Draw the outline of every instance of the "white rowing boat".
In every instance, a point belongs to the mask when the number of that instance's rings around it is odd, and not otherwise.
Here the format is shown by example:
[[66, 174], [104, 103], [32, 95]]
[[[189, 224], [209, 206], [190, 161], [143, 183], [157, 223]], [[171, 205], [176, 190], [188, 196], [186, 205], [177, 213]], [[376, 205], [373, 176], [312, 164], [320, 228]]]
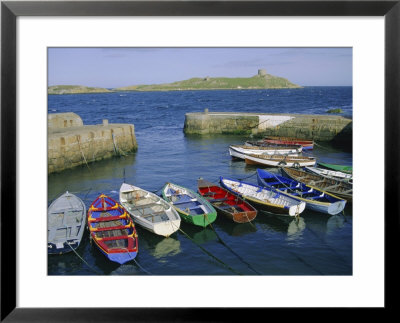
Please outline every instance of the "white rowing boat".
[[231, 145], [229, 148], [229, 152], [231, 157], [239, 158], [244, 160], [247, 157], [245, 156], [251, 154], [256, 155], [283, 155], [298, 156], [299, 149], [294, 148], [272, 147], [260, 147], [256, 146], [236, 145]]
[[326, 169], [321, 168], [317, 167], [305, 167], [306, 171], [310, 172], [311, 173], [326, 177], [331, 179], [340, 180], [350, 183], [352, 183], [353, 177], [353, 175], [348, 173]]
[[288, 196], [270, 188], [264, 188], [254, 184], [232, 179], [220, 177], [221, 186], [241, 197], [252, 204], [253, 204], [256, 209], [265, 211], [276, 214], [293, 216], [297, 216], [305, 210], [306, 203], [295, 198]]
[[167, 237], [179, 229], [181, 220], [179, 215], [175, 209], [167, 202], [155, 194], [135, 186], [124, 183], [121, 186], [119, 196], [120, 203], [130, 215], [133, 221], [142, 227], [155, 234]]
[[311, 166], [315, 165], [316, 161], [315, 157], [296, 156], [276, 155], [259, 155], [249, 154], [245, 156], [245, 163], [252, 165], [260, 165], [272, 167], [298, 167]]

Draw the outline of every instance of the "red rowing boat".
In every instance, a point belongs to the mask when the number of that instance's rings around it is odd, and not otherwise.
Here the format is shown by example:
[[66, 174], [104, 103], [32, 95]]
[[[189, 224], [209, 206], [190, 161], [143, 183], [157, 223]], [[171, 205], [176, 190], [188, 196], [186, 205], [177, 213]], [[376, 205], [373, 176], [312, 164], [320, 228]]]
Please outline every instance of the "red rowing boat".
[[207, 181], [199, 178], [198, 183], [198, 193], [208, 200], [218, 212], [224, 215], [235, 222], [240, 223], [250, 222], [255, 218], [257, 214], [257, 210], [251, 205], [238, 196], [216, 184]]
[[294, 145], [301, 145], [303, 148], [303, 150], [312, 149], [314, 144], [313, 140], [307, 140], [294, 138], [288, 137], [279, 137], [269, 136], [264, 138], [264, 142], [266, 142], [270, 144], [275, 144]]

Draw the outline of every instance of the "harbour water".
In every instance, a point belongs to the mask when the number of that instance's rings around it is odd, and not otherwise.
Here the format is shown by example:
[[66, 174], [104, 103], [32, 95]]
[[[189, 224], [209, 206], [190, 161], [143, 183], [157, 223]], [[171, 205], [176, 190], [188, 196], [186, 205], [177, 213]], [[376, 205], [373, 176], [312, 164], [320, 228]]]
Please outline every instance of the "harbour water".
[[[194, 91], [166, 92], [125, 92], [100, 94], [50, 95], [48, 99], [48, 113], [75, 112], [83, 119], [84, 124], [100, 124], [104, 118], [111, 123], [131, 123], [135, 125], [135, 132], [139, 149], [133, 154], [109, 159], [83, 166], [50, 175], [48, 179], [48, 204], [67, 190], [74, 193], [84, 201], [87, 207], [102, 192], [118, 200], [118, 191], [124, 181], [159, 194], [165, 182], [171, 182], [196, 190], [199, 176], [216, 183], [220, 175], [256, 183], [256, 167], [247, 165], [242, 161], [235, 161], [230, 158], [227, 147], [232, 144], [242, 144], [250, 136], [185, 136], [182, 129], [186, 112], [202, 112], [206, 107], [210, 111], [324, 114], [327, 110], [341, 108], [344, 116], [352, 117], [352, 87], [307, 87], [303, 89], [278, 90]], [[270, 275], [352, 275], [352, 207], [347, 205], [344, 214], [332, 216], [306, 211], [301, 214], [299, 219], [260, 212], [252, 223], [236, 224], [220, 216], [212, 226], [204, 229], [181, 222], [183, 233], [178, 231], [169, 238], [159, 237], [137, 226], [139, 238], [139, 253], [135, 260], [121, 266], [110, 262], [89, 241], [87, 231], [77, 252], [86, 262], [73, 253], [48, 257], [48, 275], [55, 275]], [[307, 155], [315, 156], [319, 161], [352, 165], [352, 152], [346, 148], [333, 146], [328, 143], [319, 143]]]

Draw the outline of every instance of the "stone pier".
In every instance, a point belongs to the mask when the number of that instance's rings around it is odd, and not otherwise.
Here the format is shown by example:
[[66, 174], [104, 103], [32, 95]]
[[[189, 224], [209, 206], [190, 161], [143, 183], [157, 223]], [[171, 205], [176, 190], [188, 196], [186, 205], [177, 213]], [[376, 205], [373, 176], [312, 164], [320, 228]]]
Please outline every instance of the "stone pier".
[[216, 134], [252, 134], [256, 136], [266, 136], [295, 137], [299, 139], [312, 139], [316, 141], [351, 141], [352, 139], [352, 119], [347, 118], [335, 115], [316, 115], [294, 114], [245, 113], [210, 112], [206, 109], [203, 113], [186, 113], [185, 119], [184, 130], [185, 134], [195, 134], [199, 135]]
[[128, 153], [137, 150], [137, 143], [134, 131], [134, 125], [130, 124], [109, 124], [107, 120], [103, 120], [103, 123], [99, 125], [83, 125], [82, 119], [76, 113], [61, 113], [57, 114], [48, 114], [48, 173], [58, 172], [70, 168], [100, 160], [114, 156]]

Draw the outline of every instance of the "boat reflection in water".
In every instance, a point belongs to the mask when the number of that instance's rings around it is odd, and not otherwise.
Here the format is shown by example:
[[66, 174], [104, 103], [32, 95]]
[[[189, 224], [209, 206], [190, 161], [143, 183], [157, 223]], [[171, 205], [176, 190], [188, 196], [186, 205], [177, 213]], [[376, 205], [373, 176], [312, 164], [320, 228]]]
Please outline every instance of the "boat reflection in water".
[[190, 234], [187, 232], [191, 238], [192, 238], [195, 243], [201, 245], [209, 242], [213, 242], [218, 240], [218, 238], [215, 232], [210, 228], [205, 228], [198, 231], [193, 233], [193, 232]]
[[300, 217], [294, 219], [289, 223], [288, 227], [287, 232], [288, 237], [287, 240], [297, 240], [302, 234], [302, 233], [306, 227], [306, 224], [304, 218]]
[[333, 234], [336, 230], [344, 227], [345, 223], [345, 219], [343, 216], [339, 215], [332, 215], [328, 220], [326, 225], [327, 231], [326, 229], [326, 234]]
[[180, 241], [170, 237], [163, 239], [159, 242], [152, 248], [148, 250], [151, 255], [158, 259], [165, 257], [175, 256], [181, 252], [181, 245]]
[[237, 237], [246, 235], [250, 233], [253, 233], [257, 231], [257, 227], [256, 226], [253, 222], [241, 223], [235, 223], [224, 219], [223, 224], [221, 220], [221, 224], [218, 228], [227, 233], [228, 235]]
[[293, 236], [293, 238], [299, 235], [306, 227], [306, 220], [302, 217], [290, 217], [278, 215], [262, 212], [258, 218], [257, 216], [256, 222], [263, 230], [268, 231], [272, 231], [286, 234], [289, 236]]

